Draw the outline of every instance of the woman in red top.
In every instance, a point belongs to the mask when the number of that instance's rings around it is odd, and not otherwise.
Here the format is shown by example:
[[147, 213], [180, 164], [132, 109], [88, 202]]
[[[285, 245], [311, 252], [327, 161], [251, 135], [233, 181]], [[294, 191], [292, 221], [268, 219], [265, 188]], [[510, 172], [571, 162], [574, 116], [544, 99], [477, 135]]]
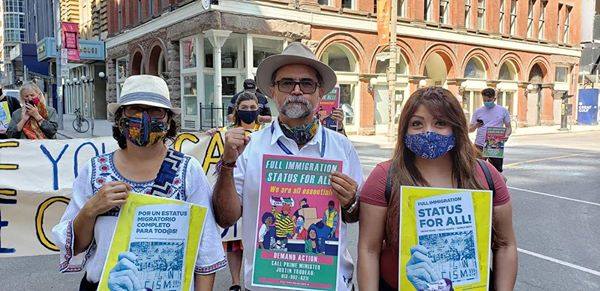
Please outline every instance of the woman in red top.
[[[398, 266], [399, 215], [400, 185], [448, 188], [479, 189], [489, 189], [485, 176], [477, 161], [477, 152], [468, 136], [468, 126], [462, 109], [457, 99], [446, 89], [432, 87], [417, 90], [407, 101], [401, 113], [398, 131], [398, 140], [392, 159], [377, 165], [363, 186], [360, 199], [360, 226], [358, 250], [358, 282], [361, 291], [382, 290], [396, 290], [398, 286], [398, 268], [407, 266]], [[493, 201], [493, 276], [492, 280], [495, 290], [512, 290], [515, 284], [517, 268], [517, 248], [512, 223], [512, 208], [507, 187], [502, 177], [493, 166], [486, 162], [494, 183], [495, 193]], [[411, 282], [435, 281], [443, 278], [433, 279], [424, 267]], [[385, 198], [386, 179], [389, 171], [392, 175], [391, 179], [392, 185], [389, 200]]]

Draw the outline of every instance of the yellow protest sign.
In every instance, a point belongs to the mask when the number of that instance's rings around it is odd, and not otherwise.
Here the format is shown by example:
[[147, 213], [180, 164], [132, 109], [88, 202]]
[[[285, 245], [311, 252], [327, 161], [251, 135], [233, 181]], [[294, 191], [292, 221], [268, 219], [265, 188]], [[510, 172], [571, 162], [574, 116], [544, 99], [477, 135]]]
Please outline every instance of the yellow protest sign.
[[[414, 290], [433, 287], [443, 287], [451, 287], [455, 290], [488, 290], [490, 259], [490, 254], [492, 210], [492, 191], [474, 190], [415, 187], [401, 186], [399, 256], [399, 280], [400, 290]], [[424, 282], [420, 276], [425, 272], [429, 274], [432, 282]], [[432, 261], [428, 268], [422, 266], [421, 262]]]

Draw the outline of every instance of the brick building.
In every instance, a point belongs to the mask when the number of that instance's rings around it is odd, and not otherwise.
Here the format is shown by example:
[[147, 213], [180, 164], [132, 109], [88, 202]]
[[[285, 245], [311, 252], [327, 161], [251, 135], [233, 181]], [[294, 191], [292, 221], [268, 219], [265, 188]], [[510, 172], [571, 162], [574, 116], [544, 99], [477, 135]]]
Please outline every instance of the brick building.
[[[207, 1], [174, 0], [134, 1], [109, 1], [109, 36], [107, 43], [108, 100], [115, 100], [124, 77], [132, 74], [149, 73], [163, 76], [169, 84], [175, 104], [183, 109], [182, 122], [184, 129], [199, 129], [200, 121], [208, 116], [199, 108], [199, 104], [227, 102], [234, 92], [241, 90], [243, 79], [253, 76], [259, 62], [266, 57], [280, 51], [288, 41], [300, 39], [311, 47], [319, 58], [330, 65], [337, 73], [349, 130], [366, 134], [386, 131], [388, 101], [385, 73], [387, 62], [379, 57], [388, 48], [377, 45], [376, 0], [287, 0], [253, 1], [219, 0], [217, 4], [203, 6]], [[410, 94], [420, 86], [437, 85], [447, 87], [461, 100], [467, 117], [481, 104], [480, 90], [488, 86], [499, 89], [499, 103], [506, 106], [520, 125], [553, 124], [560, 119], [560, 91], [575, 92], [580, 58], [580, 1], [576, 0], [398, 0], [398, 6], [397, 43], [401, 53], [397, 61], [397, 89], [395, 101], [398, 109]]]

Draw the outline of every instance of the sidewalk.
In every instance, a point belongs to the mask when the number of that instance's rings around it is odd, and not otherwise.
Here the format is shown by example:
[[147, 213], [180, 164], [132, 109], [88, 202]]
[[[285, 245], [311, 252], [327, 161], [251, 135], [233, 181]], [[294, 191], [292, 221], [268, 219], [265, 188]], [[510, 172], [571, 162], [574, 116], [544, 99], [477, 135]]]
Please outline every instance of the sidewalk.
[[[567, 131], [559, 131], [560, 126], [558, 124], [553, 126], [545, 126], [523, 127], [518, 128], [512, 132], [512, 137], [519, 136], [544, 135], [551, 134], [568, 134], [580, 132], [600, 131], [600, 125], [595, 125], [591, 126], [587, 125], [573, 125], [571, 130]], [[369, 136], [365, 135], [349, 135], [348, 138], [353, 142], [355, 142], [380, 145], [383, 148], [395, 148], [395, 138], [393, 141], [389, 141], [387, 136], [382, 134], [378, 135], [373, 135]], [[473, 141], [475, 138], [475, 132], [469, 134], [469, 135]]]
[[90, 124], [90, 127], [87, 132], [83, 133], [76, 132], [73, 127], [73, 120], [75, 119], [75, 115], [67, 114], [63, 114], [63, 125], [64, 129], [58, 131], [58, 138], [61, 139], [85, 138], [105, 136], [112, 136], [112, 124], [104, 119], [94, 119], [94, 131], [92, 137], [91, 120], [87, 119]]

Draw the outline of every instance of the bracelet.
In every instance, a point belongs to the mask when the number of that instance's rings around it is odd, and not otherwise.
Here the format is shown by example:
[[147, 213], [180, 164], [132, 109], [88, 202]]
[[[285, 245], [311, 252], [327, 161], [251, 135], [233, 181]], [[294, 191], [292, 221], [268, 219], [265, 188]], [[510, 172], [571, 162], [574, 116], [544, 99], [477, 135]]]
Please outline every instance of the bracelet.
[[236, 161], [232, 162], [224, 162], [224, 161], [220, 159], [217, 163], [215, 173], [219, 173], [220, 172], [222, 168], [231, 169], [237, 168], [236, 167]]
[[346, 209], [345, 208], [346, 213], [351, 214], [358, 208], [359, 202], [358, 204], [359, 200], [357, 198], [356, 194], [353, 199], [354, 199], [353, 203]]

